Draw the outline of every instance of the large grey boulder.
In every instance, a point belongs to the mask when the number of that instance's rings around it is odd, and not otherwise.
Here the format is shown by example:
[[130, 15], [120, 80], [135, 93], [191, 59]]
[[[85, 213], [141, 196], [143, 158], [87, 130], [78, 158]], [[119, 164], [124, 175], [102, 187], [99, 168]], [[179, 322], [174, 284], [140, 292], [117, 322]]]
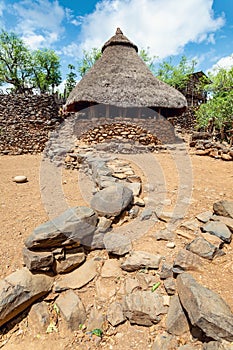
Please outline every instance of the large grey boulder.
[[216, 256], [222, 255], [225, 253], [224, 252], [218, 249], [218, 247], [209, 242], [205, 239], [202, 237], [198, 237], [196, 238], [186, 246], [186, 249], [192, 252], [193, 253], [198, 255], [204, 258], [211, 260]]
[[180, 300], [183, 307], [186, 311], [192, 325], [200, 328], [207, 336], [216, 340], [220, 340], [222, 339], [233, 342], [233, 315], [230, 308], [218, 294], [199, 284], [189, 273], [182, 273], [177, 278], [177, 289]]
[[218, 215], [233, 218], [233, 201], [223, 200], [216, 202], [213, 205], [213, 209], [215, 214]]
[[49, 221], [37, 227], [30, 236], [26, 240], [25, 244], [28, 249], [47, 249], [53, 247], [59, 247], [69, 245], [78, 244], [82, 244], [83, 240], [88, 237], [92, 237], [96, 229], [97, 221], [97, 216], [93, 210], [87, 207], [80, 206], [69, 209], [62, 214], [51, 221]]
[[125, 296], [123, 303], [124, 316], [129, 320], [131, 324], [134, 324], [146, 326], [151, 326], [161, 321], [161, 315], [167, 313], [167, 307], [164, 306], [163, 301], [163, 297], [157, 294], [150, 291], [136, 291], [132, 293]]
[[128, 188], [120, 184], [116, 184], [103, 189], [98, 192], [93, 196], [90, 204], [92, 209], [97, 212], [101, 216], [105, 216], [109, 217], [118, 215], [132, 202], [133, 198], [133, 191]]
[[52, 289], [53, 282], [53, 278], [43, 274], [33, 274], [26, 268], [17, 271], [8, 276], [3, 280], [0, 281], [0, 327], [19, 314]]

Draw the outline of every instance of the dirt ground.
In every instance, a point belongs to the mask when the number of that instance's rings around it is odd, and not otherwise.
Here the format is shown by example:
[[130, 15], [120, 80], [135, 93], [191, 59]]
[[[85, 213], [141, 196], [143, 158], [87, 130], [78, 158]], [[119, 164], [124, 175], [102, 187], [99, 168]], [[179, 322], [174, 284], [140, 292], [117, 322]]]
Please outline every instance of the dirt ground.
[[[23, 264], [22, 253], [24, 241], [31, 233], [35, 227], [49, 219], [41, 199], [39, 173], [40, 175], [41, 155], [23, 155], [19, 156], [0, 156], [0, 172], [1, 176], [0, 187], [0, 279], [21, 268]], [[223, 199], [233, 200], [233, 162], [226, 162], [207, 157], [191, 155], [191, 159], [193, 175], [193, 188], [191, 201], [185, 219], [193, 219], [197, 214], [207, 210], [211, 210], [214, 202]], [[59, 333], [45, 334], [38, 336], [33, 335], [28, 328], [25, 320], [23, 325], [14, 327], [10, 330], [8, 338], [0, 336], [0, 346], [7, 350], [12, 349], [24, 350], [29, 349], [95, 349], [91, 346], [77, 347], [73, 344], [75, 336], [63, 330]], [[202, 284], [219, 293], [229, 305], [233, 312], [233, 242], [224, 248], [226, 255], [215, 259], [212, 263], [206, 261], [202, 272], [194, 272], [193, 274]], [[145, 327], [131, 326], [127, 322], [117, 328], [118, 335], [113, 342], [109, 341], [101, 348], [108, 349], [147, 349], [148, 339], [154, 333]], [[162, 167], [166, 183], [167, 192], [166, 199], [170, 200], [166, 209], [170, 210], [176, 199], [176, 194], [179, 178], [174, 163], [168, 153], [155, 154], [156, 159]], [[78, 175], [76, 171], [64, 170], [62, 177], [63, 189], [66, 200], [72, 206], [86, 204], [81, 194], [78, 184]], [[167, 242], [155, 241], [153, 234], [157, 229], [156, 225], [151, 231], [134, 243], [134, 249], [163, 253]], [[22, 184], [16, 184], [12, 179], [17, 175], [26, 175], [29, 182]], [[184, 247], [187, 242], [184, 238], [177, 237], [175, 241], [177, 247]], [[171, 252], [170, 260], [172, 261], [175, 250]]]

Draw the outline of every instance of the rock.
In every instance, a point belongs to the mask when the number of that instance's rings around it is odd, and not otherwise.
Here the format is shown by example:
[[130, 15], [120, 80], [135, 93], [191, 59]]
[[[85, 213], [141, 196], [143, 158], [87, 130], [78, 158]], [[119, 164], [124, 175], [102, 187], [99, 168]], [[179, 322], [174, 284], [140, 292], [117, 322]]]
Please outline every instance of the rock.
[[216, 202], [213, 205], [213, 209], [215, 214], [218, 215], [233, 218], [233, 201], [223, 200]]
[[132, 207], [129, 211], [129, 215], [130, 219], [133, 219], [137, 217], [139, 213], [140, 210], [138, 206], [136, 206]]
[[140, 219], [141, 221], [148, 220], [152, 217], [153, 213], [153, 210], [149, 208], [145, 209], [144, 209], [141, 214]]
[[220, 216], [216, 215], [213, 215], [211, 219], [214, 221], [219, 221], [223, 223], [229, 228], [232, 233], [233, 231], [233, 219], [229, 217]]
[[58, 247], [70, 245], [75, 244], [80, 244], [88, 237], [92, 238], [96, 228], [97, 220], [97, 216], [92, 209], [85, 207], [75, 207], [69, 209], [62, 214], [51, 221], [49, 221], [37, 227], [30, 236], [26, 240], [25, 244], [28, 249], [45, 249], [53, 247]]
[[29, 270], [32, 271], [47, 271], [53, 268], [54, 258], [52, 252], [39, 252], [31, 251], [28, 249], [24, 247], [23, 250], [23, 259], [24, 263]]
[[68, 290], [68, 291], [62, 293], [59, 296], [56, 300], [56, 305], [57, 305], [59, 309], [61, 314], [66, 322], [67, 326], [70, 330], [74, 331], [79, 329], [80, 324], [84, 324], [86, 320], [86, 311], [84, 306], [81, 300], [77, 294], [73, 291], [72, 290]]
[[94, 234], [87, 236], [82, 239], [82, 246], [83, 246], [89, 250], [102, 249], [106, 248], [105, 247], [104, 242], [105, 233], [101, 232], [97, 229], [94, 233]]
[[99, 219], [97, 227], [97, 231], [103, 233], [107, 232], [110, 227], [111, 227], [112, 221], [111, 219], [108, 219], [104, 217], [99, 217]]
[[195, 220], [189, 220], [191, 221], [187, 221], [181, 224], [181, 227], [183, 227], [187, 229], [195, 232], [196, 231], [199, 229], [199, 225], [197, 221]]
[[138, 289], [140, 289], [140, 285], [138, 279], [136, 278], [132, 278], [128, 277], [130, 278], [126, 278], [125, 283], [124, 290], [125, 288], [125, 294], [129, 294]]
[[135, 196], [133, 198], [133, 205], [138, 205], [136, 206], [144, 207], [145, 205], [145, 203], [143, 199], [139, 197]]
[[229, 154], [222, 154], [221, 156], [222, 160], [227, 161], [231, 161], [232, 159], [231, 155]]
[[122, 270], [121, 270], [119, 261], [115, 259], [110, 259], [105, 261], [101, 271], [101, 277], [105, 278], [109, 278], [113, 277], [116, 278], [122, 275]]
[[196, 150], [195, 154], [200, 156], [204, 156], [209, 154], [210, 153], [210, 149], [207, 149], [203, 150]]
[[104, 244], [107, 251], [107, 252], [115, 255], [122, 256], [128, 253], [132, 248], [131, 240], [128, 237], [118, 233], [110, 232], [112, 233], [109, 233], [105, 234], [104, 239]]
[[224, 254], [224, 253], [215, 246], [202, 237], [198, 237], [195, 239], [190, 243], [185, 248], [193, 253], [198, 255], [204, 258], [211, 260], [216, 256], [222, 255], [221, 252]]
[[177, 289], [180, 300], [183, 307], [187, 313], [191, 324], [198, 327], [209, 337], [215, 340], [219, 340], [223, 339], [232, 342], [233, 340], [233, 315], [230, 308], [220, 296], [214, 292], [197, 283], [195, 279], [189, 273], [182, 273], [177, 278]]
[[130, 272], [145, 268], [154, 269], [158, 269], [161, 261], [162, 260], [162, 256], [160, 255], [156, 255], [141, 251], [135, 251], [130, 254], [130, 256], [121, 264], [121, 268], [126, 271]]
[[185, 271], [192, 270], [197, 270], [202, 266], [202, 262], [200, 258], [195, 254], [184, 249], [183, 249], [178, 252], [178, 253], [173, 264], [173, 272], [177, 274]]
[[160, 279], [166, 279], [173, 276], [173, 266], [169, 264], [165, 263], [163, 263], [162, 266], [161, 271], [159, 275], [160, 275]]
[[208, 222], [211, 218], [212, 217], [212, 213], [211, 211], [208, 211], [201, 213], [197, 215], [196, 214], [196, 218], [200, 221], [204, 223]]
[[232, 234], [231, 232], [225, 224], [221, 222], [217, 221], [209, 221], [209, 222], [202, 226], [201, 229], [204, 232], [209, 232], [209, 233], [218, 237], [224, 241], [224, 242], [229, 243], [231, 242]]
[[168, 242], [166, 245], [167, 248], [174, 249], [176, 246], [174, 242]]
[[176, 291], [176, 287], [175, 280], [171, 277], [166, 279], [165, 278], [164, 285], [165, 289], [168, 295], [174, 295]]
[[55, 285], [55, 291], [57, 292], [69, 289], [77, 289], [81, 288], [92, 280], [94, 279], [97, 274], [96, 268], [97, 268], [96, 262], [93, 260], [87, 260], [82, 266], [75, 270], [64, 276], [61, 276], [56, 280]]
[[30, 330], [31, 331], [36, 335], [39, 333], [45, 333], [48, 326], [49, 326], [50, 322], [50, 315], [48, 309], [47, 303], [43, 301], [42, 302], [34, 304], [31, 308], [28, 317], [28, 326]]
[[141, 183], [139, 182], [131, 182], [133, 183], [128, 182], [124, 182], [124, 186], [125, 186], [130, 189], [133, 193], [133, 196], [139, 196], [139, 195], [141, 191]]
[[19, 176], [15, 176], [13, 181], [17, 183], [24, 183], [28, 181], [26, 176], [22, 175], [17, 175]]
[[117, 216], [132, 202], [133, 198], [133, 194], [131, 190], [126, 187], [119, 184], [115, 184], [97, 192], [93, 197], [90, 204], [93, 210], [94, 210], [101, 216], [106, 216], [110, 217], [113, 216]]
[[19, 314], [52, 289], [53, 282], [53, 278], [50, 277], [43, 274], [33, 274], [26, 268], [17, 271], [8, 276], [3, 280], [0, 281], [0, 327], [14, 317]]
[[203, 344], [203, 350], [232, 350], [233, 348], [232, 343], [231, 343], [224, 341], [210, 341], [210, 342]]
[[167, 331], [173, 335], [181, 335], [188, 331], [189, 329], [189, 324], [184, 312], [180, 303], [179, 296], [175, 295], [171, 297], [170, 304], [168, 312], [166, 321], [166, 325]]
[[202, 348], [198, 347], [198, 348], [195, 346], [190, 344], [186, 344], [182, 346], [179, 346], [178, 350], [200, 350], [198, 349], [202, 350]]
[[93, 307], [90, 312], [89, 318], [87, 324], [87, 331], [93, 331], [94, 329], [98, 329], [103, 330], [103, 327], [106, 320], [106, 316], [103, 314], [101, 310], [97, 310], [96, 307]]
[[155, 233], [155, 236], [156, 240], [163, 240], [170, 241], [174, 239], [175, 237], [174, 233], [167, 229], [162, 229]]
[[[219, 249], [222, 249], [224, 245], [224, 242], [218, 237], [207, 232], [201, 232], [200, 236], [202, 237], [209, 242], [215, 246]], [[223, 253], [223, 251], [220, 252]]]
[[110, 304], [107, 311], [107, 319], [110, 324], [115, 327], [116, 326], [124, 322], [126, 319], [123, 313], [123, 309], [122, 304], [121, 304], [118, 302], [114, 302]]
[[125, 296], [123, 303], [124, 316], [129, 320], [131, 324], [135, 324], [145, 326], [150, 326], [157, 323], [161, 321], [160, 314], [166, 314], [168, 308], [163, 305], [163, 298], [159, 295], [150, 291], [136, 291], [132, 293]]
[[67, 254], [65, 255], [65, 259], [57, 259], [56, 261], [55, 268], [54, 268], [56, 273], [60, 274], [64, 273], [67, 273], [73, 270], [79, 266], [85, 261], [86, 257], [83, 248], [77, 248], [80, 250], [73, 254]]
[[164, 333], [156, 335], [155, 341], [152, 346], [152, 350], [172, 350], [177, 349], [178, 345], [178, 341], [176, 338], [176, 337], [164, 332]]
[[96, 300], [101, 303], [109, 303], [109, 300], [116, 295], [116, 284], [115, 280], [111, 279], [106, 280], [106, 278], [98, 278], [95, 283], [95, 294]]

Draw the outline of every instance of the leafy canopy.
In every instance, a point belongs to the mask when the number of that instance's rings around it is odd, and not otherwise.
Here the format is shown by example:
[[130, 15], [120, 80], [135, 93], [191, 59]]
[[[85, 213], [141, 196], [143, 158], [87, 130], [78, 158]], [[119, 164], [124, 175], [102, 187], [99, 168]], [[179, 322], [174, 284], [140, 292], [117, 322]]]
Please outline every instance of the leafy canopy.
[[44, 49], [31, 52], [22, 39], [13, 32], [9, 33], [3, 30], [0, 32], [0, 83], [8, 83], [14, 86], [12, 90], [17, 93], [23, 93], [34, 88], [39, 90], [41, 93], [50, 91], [61, 82], [60, 59], [53, 50]]

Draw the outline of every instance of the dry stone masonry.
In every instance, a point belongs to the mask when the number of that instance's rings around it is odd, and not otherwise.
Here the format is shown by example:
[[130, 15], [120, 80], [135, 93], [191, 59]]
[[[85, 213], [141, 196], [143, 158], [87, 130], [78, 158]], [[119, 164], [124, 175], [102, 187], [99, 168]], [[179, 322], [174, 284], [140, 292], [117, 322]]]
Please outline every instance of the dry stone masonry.
[[9, 95], [0, 95], [0, 154], [14, 154], [35, 153], [42, 152], [49, 137], [49, 132], [61, 123], [62, 119], [58, 115], [59, 107], [53, 95]]

